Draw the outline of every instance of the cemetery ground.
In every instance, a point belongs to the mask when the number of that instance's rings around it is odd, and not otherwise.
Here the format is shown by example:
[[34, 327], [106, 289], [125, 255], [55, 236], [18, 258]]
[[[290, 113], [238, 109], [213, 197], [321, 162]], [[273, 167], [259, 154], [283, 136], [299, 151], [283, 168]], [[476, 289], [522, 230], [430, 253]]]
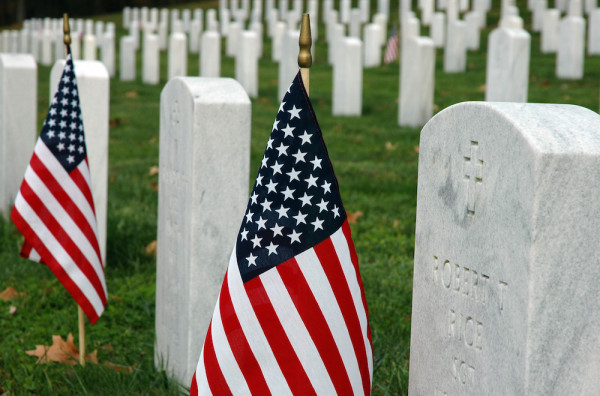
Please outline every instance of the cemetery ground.
[[[106, 311], [94, 326], [86, 325], [87, 353], [97, 350], [98, 363], [88, 363], [85, 367], [60, 363], [36, 364], [37, 359], [24, 353], [40, 344], [51, 345], [53, 335], [66, 336], [72, 332], [77, 345], [77, 309], [74, 301], [47, 267], [17, 257], [23, 239], [10, 222], [0, 218], [0, 291], [13, 286], [20, 294], [7, 301], [0, 300], [0, 394], [99, 394], [113, 395], [146, 394], [180, 394], [181, 389], [166, 373], [154, 367], [154, 318], [156, 259], [149, 247], [156, 238], [158, 176], [153, 170], [158, 164], [159, 97], [166, 80], [166, 53], [161, 52], [161, 82], [155, 86], [141, 84], [141, 56], [138, 51], [137, 81], [121, 82], [116, 78], [111, 79], [108, 226], [106, 279], [109, 297]], [[421, 128], [401, 128], [397, 126], [399, 72], [397, 62], [364, 71], [363, 90], [363, 115], [359, 117], [331, 117], [332, 68], [326, 63], [327, 47], [324, 41], [325, 27], [320, 23], [311, 75], [311, 98], [338, 180], [344, 205], [349, 215], [369, 308], [374, 354], [373, 394], [378, 395], [407, 394], [411, 315], [412, 281], [419, 135]], [[559, 80], [555, 76], [555, 54], [540, 54], [540, 37], [537, 33], [532, 35], [528, 102], [577, 104], [597, 112], [599, 104], [600, 58], [585, 56], [585, 79], [578, 81]], [[497, 25], [499, 4], [495, 1], [486, 28], [481, 35], [481, 50], [468, 52], [466, 73], [444, 74], [442, 50], [436, 50], [435, 113], [457, 102], [484, 99], [487, 35]], [[279, 104], [277, 97], [277, 65], [270, 60], [270, 41], [265, 38], [265, 52], [259, 67], [259, 97], [252, 100], [252, 134], [250, 180], [254, 180]], [[47, 112], [50, 68], [38, 66], [39, 85], [38, 116], [39, 130]], [[234, 77], [234, 61], [223, 55], [222, 76]], [[96, 18], [117, 23], [117, 38], [124, 34], [119, 13]], [[187, 75], [198, 76], [198, 56], [189, 54]], [[185, 5], [181, 7], [217, 7], [217, 1]], [[531, 15], [519, 4], [527, 29], [531, 23]], [[396, 21], [397, 5], [392, 5], [391, 16]], [[225, 271], [227, 263], [213, 263]]]

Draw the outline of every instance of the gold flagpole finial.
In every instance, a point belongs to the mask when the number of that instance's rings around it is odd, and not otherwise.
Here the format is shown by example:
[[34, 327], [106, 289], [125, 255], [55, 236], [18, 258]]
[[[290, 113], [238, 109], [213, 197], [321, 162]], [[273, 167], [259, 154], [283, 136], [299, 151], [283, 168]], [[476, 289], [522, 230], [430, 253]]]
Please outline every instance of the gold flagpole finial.
[[63, 30], [64, 36], [63, 40], [65, 45], [70, 45], [71, 43], [70, 29], [69, 22], [69, 18], [67, 13], [63, 13]]
[[309, 14], [303, 14], [301, 27], [300, 31], [299, 46], [300, 48], [298, 58], [298, 64], [301, 69], [302, 80], [303, 81], [308, 95], [309, 87], [309, 69], [312, 64], [312, 59], [311, 48], [312, 42], [310, 24], [310, 18]]

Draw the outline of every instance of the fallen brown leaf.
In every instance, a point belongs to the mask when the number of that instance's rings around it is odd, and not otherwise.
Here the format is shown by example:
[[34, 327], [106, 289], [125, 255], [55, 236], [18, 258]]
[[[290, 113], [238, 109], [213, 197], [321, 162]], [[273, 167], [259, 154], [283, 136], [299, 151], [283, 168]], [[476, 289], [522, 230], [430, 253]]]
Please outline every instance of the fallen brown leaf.
[[157, 246], [157, 242], [158, 241], [154, 240], [146, 246], [145, 251], [146, 254], [151, 255], [156, 255]]
[[105, 361], [103, 364], [107, 367], [112, 369], [117, 372], [126, 372], [133, 373], [135, 365], [133, 366], [126, 366], [113, 363], [109, 361]]
[[151, 183], [152, 187], [155, 192], [158, 192], [158, 185], [156, 181], [151, 181]]
[[130, 98], [134, 98], [138, 97], [138, 96], [137, 92], [134, 91], [130, 91], [125, 93], [125, 97]]
[[393, 228], [397, 228], [398, 227], [400, 222], [399, 223], [399, 219], [398, 221], [397, 219], [393, 221]]
[[391, 151], [396, 149], [397, 147], [397, 145], [395, 145], [388, 141], [387, 143], [386, 141], [385, 147], [386, 149]]
[[352, 213], [349, 212], [347, 213], [348, 221], [350, 224], [355, 224], [357, 223], [357, 219], [363, 215], [363, 212], [359, 211]]
[[[47, 363], [52, 361], [66, 364], [75, 365], [79, 362], [79, 349], [74, 345], [72, 333], [69, 333], [65, 342], [60, 335], [52, 335], [53, 342], [51, 346], [40, 345], [36, 345], [36, 349], [26, 351], [27, 355], [39, 357], [36, 364]], [[85, 360], [94, 363], [98, 363], [97, 356], [97, 350], [95, 350], [91, 353], [85, 355]]]
[[109, 351], [113, 351], [114, 349], [113, 345], [110, 343], [108, 344], [107, 344], [101, 347], [101, 349]]
[[419, 146], [416, 146], [412, 149], [417, 153], [419, 153]]
[[481, 84], [478, 88], [477, 86], [477, 91], [480, 92], [485, 92], [486, 90], [486, 86], [484, 83], [482, 86]]
[[157, 175], [159, 173], [159, 169], [158, 166], [151, 166], [149, 170], [148, 175], [151, 176]]
[[115, 118], [115, 119], [109, 121], [109, 126], [112, 127], [116, 127], [120, 125], [120, 120], [119, 118]]
[[23, 296], [27, 294], [22, 292], [20, 294], [14, 287], [10, 286], [0, 293], [0, 300], [8, 301], [16, 297]]

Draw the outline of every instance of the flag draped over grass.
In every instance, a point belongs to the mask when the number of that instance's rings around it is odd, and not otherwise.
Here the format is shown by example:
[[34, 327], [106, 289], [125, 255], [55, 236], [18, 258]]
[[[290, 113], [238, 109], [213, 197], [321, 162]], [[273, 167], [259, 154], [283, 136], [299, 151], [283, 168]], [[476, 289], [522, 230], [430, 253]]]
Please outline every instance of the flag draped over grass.
[[47, 265], [82, 308], [93, 325], [105, 309], [107, 293], [97, 234], [97, 225], [92, 195], [89, 169], [77, 85], [70, 48], [68, 48], [68, 55], [57, 91], [52, 100], [48, 114], [16, 199], [11, 218], [25, 239], [21, 252], [22, 256]]
[[373, 368], [372, 346], [368, 320], [368, 311], [354, 246], [335, 175], [312, 107], [299, 72], [282, 100], [240, 229], [192, 383], [191, 394], [258, 394], [262, 395], [307, 394], [370, 394]]

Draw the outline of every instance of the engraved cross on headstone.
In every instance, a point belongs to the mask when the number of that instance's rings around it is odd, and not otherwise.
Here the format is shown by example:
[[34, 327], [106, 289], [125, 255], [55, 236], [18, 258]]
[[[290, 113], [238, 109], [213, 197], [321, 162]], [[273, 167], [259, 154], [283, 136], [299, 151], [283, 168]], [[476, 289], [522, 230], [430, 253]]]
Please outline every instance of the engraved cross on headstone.
[[470, 151], [469, 155], [464, 157], [464, 176], [467, 183], [467, 215], [473, 216], [475, 212], [475, 195], [477, 186], [482, 183], [483, 161], [478, 158], [478, 142], [474, 141], [470, 141]]

